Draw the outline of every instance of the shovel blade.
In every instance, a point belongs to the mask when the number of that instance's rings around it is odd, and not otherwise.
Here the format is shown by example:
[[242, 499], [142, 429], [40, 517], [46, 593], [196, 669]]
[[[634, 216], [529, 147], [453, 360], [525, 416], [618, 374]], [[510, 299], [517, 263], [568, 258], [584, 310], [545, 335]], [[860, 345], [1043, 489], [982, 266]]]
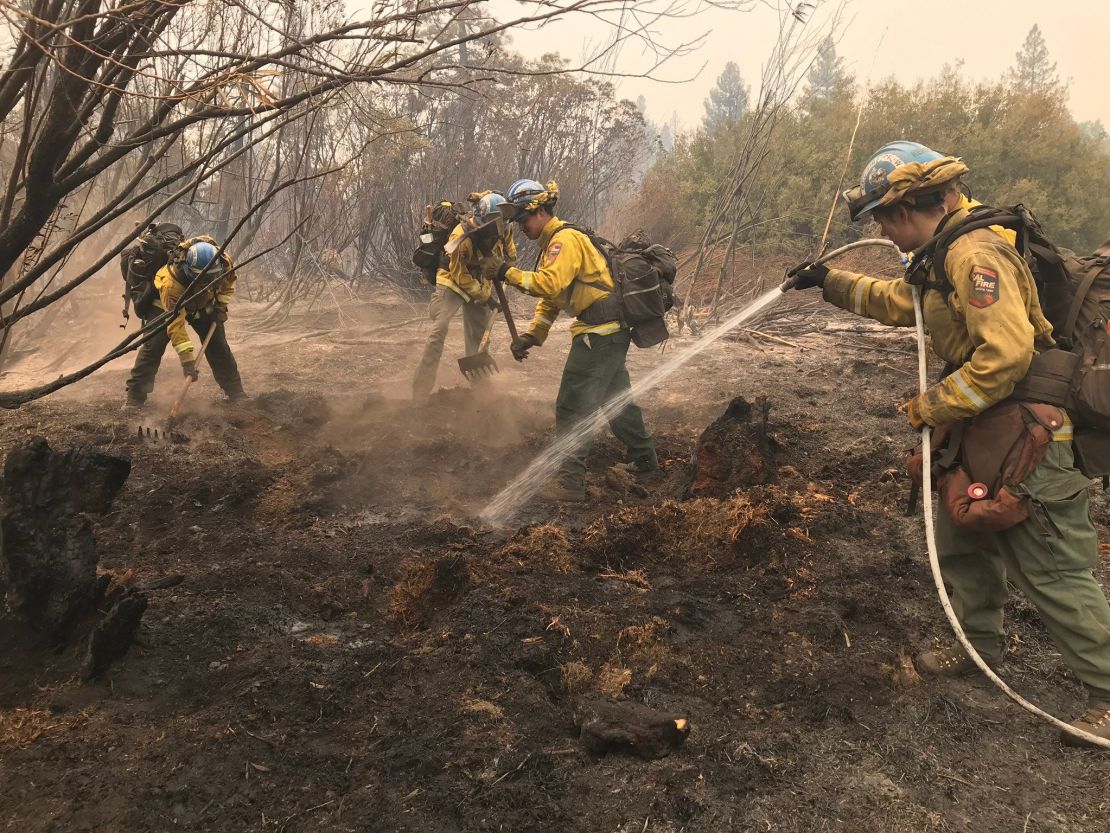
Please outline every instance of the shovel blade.
[[497, 365], [493, 358], [486, 352], [480, 352], [473, 355], [463, 357], [458, 360], [459, 369], [468, 380], [473, 382], [500, 373]]

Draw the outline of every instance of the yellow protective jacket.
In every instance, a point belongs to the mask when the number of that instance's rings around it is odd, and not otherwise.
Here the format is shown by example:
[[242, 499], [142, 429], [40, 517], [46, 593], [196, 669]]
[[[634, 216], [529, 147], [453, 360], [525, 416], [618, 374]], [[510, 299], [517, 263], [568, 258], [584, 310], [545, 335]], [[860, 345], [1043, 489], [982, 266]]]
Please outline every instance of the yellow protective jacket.
[[[553, 234], [566, 224], [553, 216], [545, 226], [538, 241], [541, 254], [536, 271], [526, 271], [511, 267], [506, 273], [505, 280], [530, 295], [540, 298], [527, 333], [535, 338], [538, 344], [543, 344], [554, 321], [562, 310], [576, 317], [593, 304], [609, 295], [616, 288], [605, 260], [586, 235], [576, 229], [565, 229], [552, 241]], [[618, 320], [592, 325], [577, 320], [571, 327], [572, 337], [586, 333], [609, 335], [622, 329]]]
[[[482, 304], [489, 300], [492, 290], [492, 282], [481, 279], [481, 267], [478, 253], [471, 238], [463, 241], [448, 258], [448, 267], [439, 269], [436, 276], [436, 284], [449, 289], [459, 295], [464, 301]], [[511, 231], [505, 238], [498, 240], [494, 247], [494, 254], [498, 255], [510, 266], [516, 262], [517, 251]], [[463, 236], [466, 230], [461, 222], [454, 228], [449, 237], [448, 242]]]
[[[195, 352], [186, 327], [186, 315], [195, 318], [204, 313], [211, 313], [217, 304], [227, 306], [233, 297], [236, 278], [233, 262], [227, 253], [220, 255], [227, 267], [224, 276], [195, 297], [190, 298], [167, 326], [168, 335], [182, 363], [195, 361]], [[179, 245], [178, 257], [172, 257], [170, 263], [155, 274], [155, 287], [159, 294], [159, 301], [155, 304], [165, 311], [173, 309], [190, 288], [190, 284], [182, 279], [178, 271], [185, 250], [194, 243], [200, 241], [210, 242], [218, 248], [218, 244], [208, 236], [190, 238]]]
[[[908, 409], [934, 428], [973, 416], [1006, 398], [1025, 375], [1035, 352], [1053, 347], [1052, 328], [1042, 312], [1035, 284], [1025, 261], [1013, 246], [1013, 233], [994, 227], [972, 231], [955, 239], [948, 252], [944, 267], [953, 290], [946, 296], [938, 290], [923, 291], [923, 319], [935, 353], [957, 369], [910, 402]], [[830, 270], [824, 282], [824, 299], [843, 309], [894, 326], [915, 326], [912, 286], [904, 280], [883, 280], [841, 270]], [[945, 218], [944, 225], [962, 222], [973, 203], [965, 201]], [[930, 280], [938, 279], [931, 269]]]

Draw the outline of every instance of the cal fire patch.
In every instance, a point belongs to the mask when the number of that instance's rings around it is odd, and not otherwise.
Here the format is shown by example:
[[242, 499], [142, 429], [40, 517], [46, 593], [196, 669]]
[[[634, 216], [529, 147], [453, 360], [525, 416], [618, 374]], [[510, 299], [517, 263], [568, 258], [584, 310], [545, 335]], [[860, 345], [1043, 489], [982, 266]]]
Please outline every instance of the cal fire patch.
[[999, 281], [997, 272], [983, 267], [974, 267], [971, 277], [971, 287], [968, 301], [972, 307], [985, 308], [990, 306], [999, 300]]
[[562, 241], [557, 241], [551, 244], [547, 252], [547, 260], [548, 264], [552, 263], [556, 260], [562, 249]]

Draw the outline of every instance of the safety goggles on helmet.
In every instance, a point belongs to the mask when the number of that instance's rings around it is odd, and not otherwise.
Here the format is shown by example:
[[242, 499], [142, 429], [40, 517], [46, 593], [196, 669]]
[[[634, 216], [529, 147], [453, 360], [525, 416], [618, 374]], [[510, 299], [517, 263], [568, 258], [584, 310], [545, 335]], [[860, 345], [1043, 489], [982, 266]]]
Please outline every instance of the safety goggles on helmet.
[[943, 158], [943, 154], [937, 152], [920, 143], [900, 140], [888, 143], [876, 151], [869, 159], [864, 168], [859, 186], [844, 192], [842, 196], [848, 205], [851, 220], [855, 221], [866, 217], [879, 206], [890, 187], [889, 177], [892, 172], [901, 166], [913, 163], [925, 164]]
[[541, 205], [553, 202], [550, 188], [546, 188], [538, 181], [531, 179], [521, 179], [513, 183], [506, 191], [506, 200], [514, 208], [510, 209], [503, 209], [503, 214], [508, 221], [519, 222], [527, 213], [537, 210]]

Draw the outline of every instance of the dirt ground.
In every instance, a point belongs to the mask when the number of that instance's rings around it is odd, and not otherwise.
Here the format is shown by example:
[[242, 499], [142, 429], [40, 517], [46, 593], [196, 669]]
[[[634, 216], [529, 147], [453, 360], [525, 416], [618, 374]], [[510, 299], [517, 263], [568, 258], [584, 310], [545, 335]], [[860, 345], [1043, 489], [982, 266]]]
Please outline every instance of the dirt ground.
[[[152, 592], [138, 643], [97, 682], [79, 683], [77, 649], [45, 653], [9, 618], [0, 622], [0, 829], [17, 831], [541, 831], [631, 833], [694, 831], [1103, 833], [1110, 828], [1110, 757], [1063, 747], [1053, 732], [980, 681], [922, 682], [906, 659], [947, 631], [928, 573], [920, 515], [907, 519], [901, 460], [912, 439], [894, 407], [914, 385], [913, 343], [908, 332], [876, 331], [845, 315], [821, 311], [838, 332], [718, 343], [641, 401], [665, 470], [643, 488], [611, 469], [623, 452], [610, 435], [599, 438], [591, 460], [588, 504], [570, 510], [530, 503], [507, 529], [483, 528], [476, 514], [553, 436], [553, 398], [569, 342], [564, 324], [521, 366], [495, 345], [502, 374], [473, 391], [455, 371], [462, 335], [452, 331], [435, 396], [416, 406], [406, 396], [426, 327], [403, 305], [289, 320], [279, 330], [261, 331], [262, 312], [243, 303], [229, 329], [252, 401], [228, 407], [207, 375], [186, 401], [185, 445], [141, 443], [135, 428], [161, 419], [181, 381], [174, 358], [167, 356], [152, 407], [139, 417], [120, 414], [127, 361], [53, 397], [0, 416], [0, 454], [34, 434], [61, 448], [81, 442], [132, 458], [132, 472], [112, 512], [96, 522], [102, 568], [146, 579], [183, 573], [179, 586]], [[680, 500], [697, 437], [738, 396], [768, 399], [779, 481], [729, 497]], [[573, 723], [575, 704], [604, 694], [687, 715], [693, 730], [682, 749], [660, 760], [594, 755], [579, 745]], [[1011, 600], [1008, 681], [1042, 707], [1069, 719], [1082, 708], [1082, 695], [1028, 604]], [[632, 355], [633, 378], [662, 361], [656, 349]], [[1096, 494], [1096, 518], [1105, 533], [1107, 501]]]

